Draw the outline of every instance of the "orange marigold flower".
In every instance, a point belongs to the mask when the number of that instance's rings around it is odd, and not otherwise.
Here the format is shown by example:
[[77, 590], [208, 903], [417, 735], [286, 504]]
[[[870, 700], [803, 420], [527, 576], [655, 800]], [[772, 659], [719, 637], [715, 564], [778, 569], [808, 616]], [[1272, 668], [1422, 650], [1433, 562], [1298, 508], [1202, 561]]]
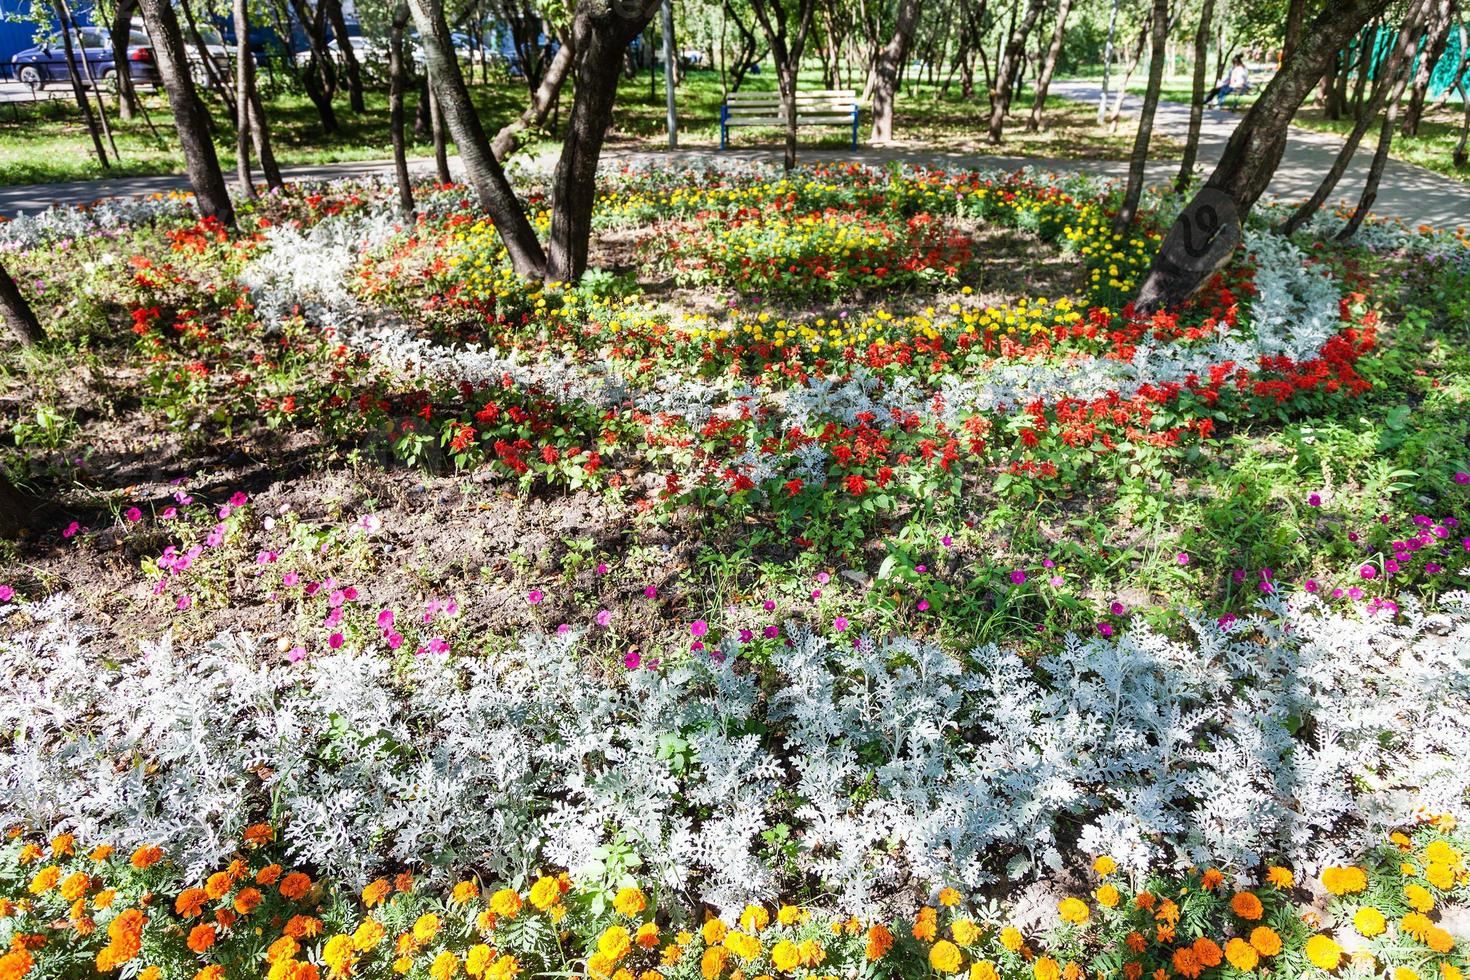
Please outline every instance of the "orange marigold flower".
[[189, 948], [196, 953], [204, 953], [216, 943], [216, 932], [214, 924], [204, 923], [196, 926], [190, 931], [187, 941]]
[[1129, 949], [1136, 953], [1142, 953], [1146, 948], [1147, 942], [1144, 936], [1139, 932], [1135, 930], [1128, 933], [1125, 939], [1125, 943]]
[[71, 855], [75, 853], [75, 836], [68, 833], [55, 836], [50, 842], [51, 854], [56, 857], [62, 857]]
[[1269, 926], [1257, 926], [1250, 932], [1249, 941], [1252, 947], [1263, 956], [1269, 957], [1277, 955], [1282, 950], [1282, 941], [1278, 933]]
[[320, 934], [322, 927], [321, 920], [308, 916], [300, 915], [293, 915], [286, 923], [282, 930], [283, 934], [297, 939], [310, 938]]
[[377, 879], [363, 889], [362, 898], [364, 905], [370, 908], [374, 907], [384, 902], [393, 888], [386, 879]]
[[204, 890], [209, 898], [217, 900], [228, 894], [233, 885], [232, 877], [227, 871], [220, 871], [210, 875], [205, 884]]
[[49, 865], [40, 869], [32, 879], [28, 887], [31, 894], [41, 895], [51, 890], [57, 886], [60, 876], [60, 869], [55, 865]]
[[279, 884], [280, 895], [290, 900], [297, 900], [305, 896], [312, 886], [311, 878], [302, 872], [292, 872], [284, 877]]
[[940, 905], [947, 907], [955, 907], [959, 905], [962, 899], [960, 892], [951, 887], [944, 887], [939, 892], [937, 898]]
[[252, 887], [247, 887], [240, 890], [234, 901], [234, 909], [242, 915], [249, 915], [261, 902], [263, 897], [260, 891]]
[[1127, 980], [1140, 980], [1143, 970], [1143, 965], [1138, 962], [1129, 962], [1124, 965], [1124, 975]]
[[109, 844], [105, 844], [95, 847], [89, 856], [92, 861], [100, 863], [106, 861], [112, 857], [115, 852], [115, 848]]
[[186, 919], [191, 919], [200, 915], [205, 904], [209, 899], [209, 895], [201, 888], [188, 888], [177, 897], [175, 903], [175, 910], [177, 914]]
[[1290, 869], [1280, 866], [1272, 866], [1268, 869], [1267, 882], [1281, 889], [1290, 888], [1294, 885], [1294, 874]]
[[279, 864], [272, 863], [262, 868], [256, 873], [255, 878], [256, 883], [267, 887], [273, 885], [280, 879], [283, 869]]
[[1367, 886], [1366, 872], [1361, 868], [1354, 866], [1347, 867], [1329, 866], [1321, 873], [1321, 882], [1328, 892], [1336, 896], [1351, 894], [1365, 890]]
[[292, 959], [300, 949], [300, 945], [293, 937], [283, 935], [275, 940], [266, 950], [265, 958], [267, 962], [272, 964]]
[[886, 925], [880, 923], [868, 928], [865, 954], [868, 961], [872, 962], [882, 958], [892, 949], [894, 937]]
[[130, 858], [130, 862], [133, 867], [140, 870], [145, 869], [155, 864], [162, 859], [163, 855], [162, 849], [156, 845], [145, 845], [134, 850]]
[[1259, 954], [1248, 942], [1236, 936], [1228, 941], [1225, 948], [1225, 957], [1234, 968], [1243, 972], [1249, 972], [1255, 968], [1259, 961]]
[[258, 846], [271, 842], [274, 838], [274, 831], [271, 825], [267, 823], [257, 823], [246, 828], [243, 834], [243, 840], [247, 845]]
[[1232, 911], [1241, 918], [1248, 921], [1256, 921], [1261, 918], [1264, 910], [1261, 901], [1253, 892], [1243, 891], [1235, 894], [1231, 900]]
[[59, 891], [63, 899], [69, 902], [74, 902], [85, 895], [91, 884], [90, 876], [82, 872], [73, 872], [60, 883]]
[[456, 904], [464, 904], [479, 896], [479, 887], [477, 882], [467, 880], [456, 883], [451, 893], [451, 901]]
[[1060, 980], [1061, 972], [1060, 964], [1054, 958], [1047, 956], [1041, 956], [1034, 962], [1032, 971], [1034, 980]]
[[1218, 944], [1208, 937], [1201, 936], [1195, 940], [1192, 948], [1196, 956], [1204, 968], [1211, 968], [1217, 966], [1221, 962], [1223, 954]]
[[398, 874], [394, 880], [394, 887], [397, 892], [408, 892], [412, 890], [414, 886], [414, 880], [411, 873], [406, 871]]
[[1203, 874], [1201, 880], [1201, 886], [1207, 890], [1212, 890], [1220, 885], [1224, 882], [1225, 878], [1224, 874], [1216, 868], [1209, 868]]
[[194, 980], [224, 980], [225, 977], [223, 967], [219, 965], [208, 965], [195, 974]]
[[30, 972], [34, 964], [34, 960], [31, 954], [22, 947], [0, 955], [0, 980], [20, 980]]
[[1175, 972], [1182, 976], [1193, 980], [1198, 977], [1203, 969], [1192, 947], [1182, 947], [1175, 950], [1172, 956], [1172, 965]]
[[932, 907], [926, 906], [921, 908], [913, 924], [911, 931], [914, 938], [927, 942], [933, 941], [937, 933], [937, 910]]
[[1154, 907], [1156, 900], [1155, 896], [1151, 892], [1144, 891], [1138, 893], [1135, 897], [1134, 902], [1136, 908], [1143, 910], [1150, 910]]

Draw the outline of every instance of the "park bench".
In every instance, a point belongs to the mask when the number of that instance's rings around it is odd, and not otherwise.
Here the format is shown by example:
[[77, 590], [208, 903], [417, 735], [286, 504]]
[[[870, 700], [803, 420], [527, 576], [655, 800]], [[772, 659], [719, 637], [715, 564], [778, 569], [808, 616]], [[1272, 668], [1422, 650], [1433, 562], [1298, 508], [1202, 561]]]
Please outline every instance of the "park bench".
[[[853, 150], [857, 150], [859, 111], [856, 92], [849, 90], [816, 90], [796, 92], [796, 127], [828, 125], [850, 127]], [[737, 127], [785, 127], [786, 119], [779, 92], [732, 92], [721, 107], [720, 126], [720, 149], [727, 149], [729, 129]]]

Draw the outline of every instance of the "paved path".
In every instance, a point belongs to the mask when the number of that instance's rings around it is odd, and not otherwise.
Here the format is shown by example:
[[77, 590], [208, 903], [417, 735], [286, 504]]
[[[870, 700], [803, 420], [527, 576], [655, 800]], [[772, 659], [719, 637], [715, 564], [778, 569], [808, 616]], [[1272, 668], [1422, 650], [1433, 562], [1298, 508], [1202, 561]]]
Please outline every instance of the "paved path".
[[[1373, 214], [1400, 218], [1411, 225], [1428, 224], [1451, 228], [1470, 225], [1470, 187], [1422, 168], [1390, 160]], [[978, 150], [934, 151], [902, 146], [861, 149], [855, 152], [823, 150], [803, 153], [804, 160], [852, 160], [874, 163], [905, 161], [923, 164], [1009, 169], [1029, 165], [1119, 177], [1126, 175], [1126, 162], [1043, 159], [990, 154], [977, 142]], [[145, 195], [188, 187], [181, 175], [0, 187], [0, 216], [40, 210], [52, 204], [89, 203], [108, 196]], [[1304, 199], [1314, 190], [1342, 144], [1339, 138], [1292, 128], [1285, 156], [1267, 192], [1289, 202]], [[1204, 112], [1199, 160], [1206, 173], [1213, 168], [1241, 115], [1209, 109]], [[391, 173], [391, 161], [368, 161], [284, 168], [287, 179], [296, 180]], [[717, 153], [707, 148], [675, 151], [611, 149], [603, 155], [608, 164], [639, 161], [705, 162]], [[1366, 140], [1342, 180], [1331, 203], [1352, 204], [1361, 189], [1373, 146]], [[1161, 102], [1156, 119], [1157, 130], [1182, 141], [1188, 123], [1189, 107], [1181, 103]], [[1100, 95], [1098, 84], [1084, 81], [1054, 81], [1051, 91], [1062, 97], [1095, 103]], [[1177, 171], [1177, 158], [1163, 158], [1150, 163], [1148, 177], [1153, 182], [1171, 181]], [[726, 159], [777, 160], [778, 149], [750, 149], [717, 154]], [[433, 166], [429, 160], [415, 160], [409, 165], [420, 174]], [[1124, 103], [1125, 113], [1137, 111], [1139, 99], [1129, 96]], [[451, 167], [458, 172], [458, 160], [451, 157]]]

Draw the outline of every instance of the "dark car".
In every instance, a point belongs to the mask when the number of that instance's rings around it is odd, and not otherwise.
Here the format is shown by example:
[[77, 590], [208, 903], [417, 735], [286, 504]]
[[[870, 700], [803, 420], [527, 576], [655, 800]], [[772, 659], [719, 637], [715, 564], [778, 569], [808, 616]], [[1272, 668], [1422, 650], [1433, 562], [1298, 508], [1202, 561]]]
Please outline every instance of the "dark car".
[[[66, 59], [65, 43], [59, 40], [20, 51], [12, 57], [12, 77], [37, 89], [53, 82], [68, 82], [70, 77]], [[93, 79], [103, 83], [110, 82], [117, 72], [109, 31], [103, 29], [86, 27], [80, 30], [81, 45], [77, 45], [77, 36], [73, 34], [73, 51], [77, 59], [77, 68], [82, 80], [86, 81], [88, 72], [81, 59], [85, 58]], [[130, 33], [127, 51], [127, 65], [131, 79], [138, 82], [156, 83], [159, 79], [151, 45], [146, 35], [136, 31]]]

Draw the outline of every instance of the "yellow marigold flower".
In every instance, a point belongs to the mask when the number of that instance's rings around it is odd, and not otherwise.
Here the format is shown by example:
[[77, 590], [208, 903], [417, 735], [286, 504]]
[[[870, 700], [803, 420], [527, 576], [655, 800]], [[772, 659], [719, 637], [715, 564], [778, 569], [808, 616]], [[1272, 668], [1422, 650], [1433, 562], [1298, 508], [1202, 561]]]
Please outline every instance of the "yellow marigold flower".
[[663, 966], [670, 967], [676, 966], [682, 957], [684, 951], [683, 946], [676, 944], [672, 944], [664, 948], [661, 954], [660, 961]]
[[1109, 856], [1105, 855], [1096, 857], [1093, 863], [1093, 868], [1094, 872], [1101, 876], [1107, 876], [1113, 874], [1117, 869], [1117, 865], [1115, 860]]
[[753, 933], [758, 933], [769, 925], [770, 919], [770, 914], [763, 906], [747, 905], [742, 912], [739, 920], [741, 928]]
[[805, 920], [806, 916], [804, 910], [799, 907], [788, 905], [783, 905], [778, 909], [777, 916], [778, 922], [783, 925], [794, 925]]
[[352, 935], [353, 947], [360, 952], [367, 952], [375, 948], [386, 937], [386, 931], [382, 924], [371, 918], [367, 918], [355, 930]]
[[401, 956], [393, 961], [392, 968], [395, 973], [402, 974], [408, 973], [412, 968], [412, 959], [407, 956]]
[[194, 976], [194, 980], [224, 980], [224, 971], [222, 966], [218, 965], [209, 965], [198, 971]]
[[92, 861], [99, 863], [105, 862], [115, 854], [115, 848], [109, 844], [104, 844], [95, 847], [89, 856]]
[[700, 931], [706, 945], [716, 945], [722, 942], [727, 932], [727, 928], [721, 919], [711, 916], [703, 925]]
[[1347, 867], [1329, 866], [1322, 871], [1321, 882], [1328, 892], [1337, 896], [1356, 893], [1365, 890], [1367, 886], [1366, 872], [1361, 868], [1354, 866]]
[[1392, 976], [1393, 980], [1420, 980], [1419, 974], [1415, 971], [1406, 967], [1398, 967], [1393, 970]]
[[448, 950], [444, 950], [439, 953], [431, 964], [429, 973], [432, 980], [450, 980], [457, 972], [460, 964], [458, 959], [454, 953]]
[[621, 926], [615, 925], [607, 928], [599, 937], [597, 942], [598, 950], [611, 961], [615, 962], [622, 959], [632, 947], [632, 938], [627, 929]]
[[1090, 911], [1086, 903], [1076, 897], [1069, 897], [1059, 901], [1058, 912], [1062, 920], [1071, 924], [1080, 925], [1086, 923], [1090, 915]]
[[344, 976], [350, 971], [355, 950], [352, 937], [346, 934], [336, 934], [331, 937], [323, 947], [322, 958], [334, 976]]
[[609, 978], [616, 967], [615, 961], [610, 957], [597, 950], [588, 957], [586, 967], [588, 976], [602, 980]]
[[1460, 864], [1461, 854], [1443, 840], [1435, 840], [1426, 847], [1424, 854], [1427, 862], [1453, 865]]
[[1441, 863], [1430, 863], [1425, 870], [1425, 879], [1432, 885], [1441, 890], [1450, 890], [1454, 884], [1454, 872], [1449, 865]]
[[763, 951], [761, 941], [749, 934], [737, 930], [728, 932], [723, 945], [742, 961], [749, 961], [759, 956]]
[[265, 956], [267, 962], [272, 964], [292, 959], [300, 949], [300, 944], [293, 938], [289, 936], [280, 936], [267, 949]]
[[492, 908], [486, 907], [477, 914], [475, 920], [475, 926], [482, 933], [488, 933], [496, 927], [498, 917]]
[[869, 962], [877, 961], [887, 954], [893, 946], [894, 938], [891, 932], [886, 925], [879, 923], [869, 928], [867, 932], [865, 955]]
[[565, 905], [559, 903], [551, 907], [548, 911], [548, 916], [551, 920], [553, 924], [559, 923], [566, 914], [567, 910]]
[[89, 888], [91, 883], [90, 877], [82, 872], [73, 872], [60, 883], [59, 891], [62, 898], [69, 902], [74, 902], [83, 896]]
[[1119, 903], [1121, 897], [1117, 888], [1110, 883], [1105, 883], [1094, 891], [1094, 897], [1101, 906], [1110, 909], [1116, 908]]
[[1235, 968], [1243, 972], [1248, 972], [1254, 969], [1259, 961], [1259, 954], [1248, 942], [1238, 937], [1229, 939], [1225, 947], [1224, 954], [1227, 961]]
[[94, 908], [100, 910], [104, 910], [110, 907], [115, 900], [117, 892], [113, 889], [103, 889], [94, 896], [93, 901]]
[[440, 918], [434, 913], [425, 913], [417, 918], [412, 928], [412, 936], [415, 941], [420, 944], [426, 943], [438, 933], [440, 926]]
[[28, 888], [31, 894], [42, 895], [56, 887], [60, 878], [60, 868], [54, 865], [49, 865], [40, 869], [33, 877]]
[[994, 964], [986, 960], [979, 960], [972, 964], [969, 975], [969, 980], [1001, 980]]
[[798, 945], [801, 961], [804, 966], [811, 967], [817, 966], [826, 959], [826, 949], [814, 939], [807, 939]]
[[1024, 937], [1018, 929], [1012, 926], [1006, 926], [1000, 932], [999, 939], [1002, 946], [1010, 952], [1019, 952], [1024, 943]]
[[1427, 936], [1429, 929], [1433, 928], [1433, 924], [1429, 918], [1420, 912], [1409, 912], [1400, 921], [1400, 927], [1402, 931], [1418, 941], [1424, 941]]
[[493, 960], [485, 973], [487, 980], [512, 980], [521, 973], [521, 963], [515, 956], [505, 955], [500, 955]]
[[1459, 968], [1447, 962], [1441, 962], [1440, 967], [1441, 980], [1463, 980], [1463, 973]]
[[722, 974], [728, 961], [729, 951], [720, 946], [709, 946], [703, 953], [700, 964], [701, 973], [705, 980], [714, 980]]
[[514, 918], [520, 910], [522, 903], [521, 897], [514, 889], [502, 888], [494, 893], [491, 899], [491, 907], [497, 915], [507, 918]]
[[1454, 949], [1455, 943], [1453, 935], [1439, 925], [1432, 925], [1426, 932], [1424, 941], [1430, 948], [1439, 953], [1447, 953]]
[[961, 952], [957, 946], [947, 940], [941, 939], [930, 948], [928, 957], [930, 966], [938, 972], [951, 974], [959, 971], [962, 965], [963, 958]]
[[529, 893], [529, 900], [534, 907], [540, 910], [545, 911], [560, 901], [561, 893], [559, 882], [555, 878], [548, 876], [541, 876], [532, 886]]
[[1406, 852], [1410, 850], [1412, 846], [1411, 839], [1405, 834], [1400, 831], [1395, 831], [1389, 835], [1389, 841], [1401, 850]]
[[626, 916], [634, 916], [642, 912], [646, 907], [646, 898], [640, 890], [634, 887], [624, 887], [616, 893], [613, 904], [616, 911]]
[[962, 946], [973, 946], [980, 936], [980, 929], [972, 920], [965, 918], [955, 919], [951, 924], [950, 931], [952, 936], [957, 943]]
[[1048, 956], [1041, 956], [1033, 964], [1033, 971], [1034, 980], [1060, 980], [1061, 970], [1059, 963], [1054, 959]]
[[1305, 948], [1305, 952], [1308, 959], [1312, 964], [1325, 971], [1335, 970], [1341, 962], [1343, 953], [1342, 948], [1328, 936], [1317, 934], [1308, 939]]
[[465, 971], [467, 975], [478, 978], [484, 973], [492, 958], [493, 954], [489, 946], [481, 942], [469, 948], [466, 953], [465, 962]]
[[386, 900], [392, 889], [391, 884], [385, 879], [377, 879], [363, 889], [362, 898], [365, 906], [372, 908]]
[[1415, 877], [1418, 873], [1417, 867], [1411, 862], [1402, 862], [1399, 866], [1400, 874], [1405, 877]]
[[1415, 910], [1421, 912], [1427, 912], [1434, 907], [1434, 898], [1426, 888], [1416, 883], [1411, 883], [1403, 887], [1403, 894], [1406, 902]]
[[950, 887], [946, 887], [941, 889], [938, 895], [938, 901], [940, 905], [947, 907], [954, 907], [959, 905], [962, 900], [961, 894], [956, 890]]
[[652, 922], [648, 922], [641, 925], [634, 935], [634, 942], [640, 947], [646, 949], [653, 949], [658, 946], [660, 934], [659, 926]]
[[1377, 908], [1370, 906], [1363, 906], [1358, 909], [1353, 918], [1353, 923], [1356, 930], [1365, 937], [1371, 938], [1382, 934], [1386, 928], [1385, 918]]
[[1232, 911], [1242, 919], [1249, 921], [1256, 921], [1261, 918], [1264, 910], [1261, 901], [1254, 893], [1247, 891], [1241, 891], [1232, 896], [1231, 903]]
[[771, 949], [771, 960], [774, 967], [781, 972], [792, 972], [800, 963], [801, 959], [800, 952], [796, 944], [789, 940], [782, 939]]
[[1263, 956], [1268, 957], [1277, 955], [1282, 950], [1282, 942], [1278, 933], [1269, 926], [1257, 926], [1250, 932], [1249, 941], [1252, 947]]
[[51, 854], [56, 857], [62, 857], [72, 855], [75, 850], [75, 836], [69, 833], [57, 835], [50, 840]]
[[451, 901], [456, 904], [464, 904], [479, 896], [479, 888], [475, 881], [466, 881], [458, 882], [451, 891]]

